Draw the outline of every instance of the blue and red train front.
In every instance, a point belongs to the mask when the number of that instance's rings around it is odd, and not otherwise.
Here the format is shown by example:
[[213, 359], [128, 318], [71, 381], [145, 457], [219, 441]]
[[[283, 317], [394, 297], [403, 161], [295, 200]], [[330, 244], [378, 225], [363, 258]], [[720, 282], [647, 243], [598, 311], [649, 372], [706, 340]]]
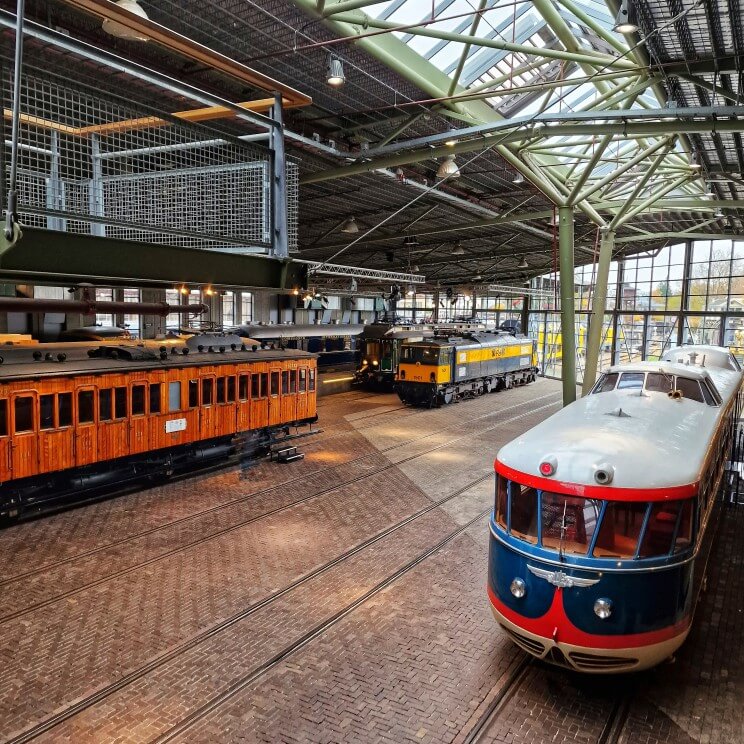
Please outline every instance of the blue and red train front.
[[491, 521], [488, 592], [494, 615], [507, 634], [523, 649], [550, 662], [587, 672], [604, 673], [638, 670], [652, 666], [671, 656], [683, 642], [689, 630], [693, 606], [694, 486], [638, 491], [630, 489], [570, 484], [551, 477], [553, 462], [540, 463], [541, 477], [519, 472], [497, 461], [496, 505]]

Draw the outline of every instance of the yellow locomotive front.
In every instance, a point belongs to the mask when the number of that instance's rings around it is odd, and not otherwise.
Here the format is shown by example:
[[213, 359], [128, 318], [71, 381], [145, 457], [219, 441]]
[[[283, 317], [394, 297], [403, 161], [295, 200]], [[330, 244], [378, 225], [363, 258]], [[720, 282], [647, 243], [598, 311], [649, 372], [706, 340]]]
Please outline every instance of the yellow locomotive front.
[[425, 404], [432, 405], [436, 404], [439, 389], [452, 381], [452, 372], [453, 346], [442, 341], [422, 341], [402, 344], [400, 361], [396, 378], [396, 390], [404, 402], [420, 405]]

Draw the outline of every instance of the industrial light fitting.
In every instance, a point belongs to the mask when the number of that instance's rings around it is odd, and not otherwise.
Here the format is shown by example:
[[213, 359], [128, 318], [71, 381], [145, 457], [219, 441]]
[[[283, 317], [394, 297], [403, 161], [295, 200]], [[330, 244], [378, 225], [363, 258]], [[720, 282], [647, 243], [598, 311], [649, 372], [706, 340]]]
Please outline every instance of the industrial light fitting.
[[405, 248], [409, 248], [420, 245], [416, 235], [408, 235], [404, 237], [403, 245]]
[[439, 166], [437, 173], [437, 178], [443, 179], [448, 178], [457, 178], [461, 176], [460, 171], [455, 161], [455, 155], [447, 155]]
[[464, 255], [465, 251], [461, 243], [458, 242], [454, 247], [452, 251], [452, 255]]
[[629, 34], [638, 31], [638, 25], [635, 18], [635, 9], [632, 5], [630, 0], [622, 0], [615, 21], [613, 28], [614, 31], [623, 34]]
[[[103, 20], [102, 27], [103, 31], [114, 37], [127, 40], [147, 42], [148, 37], [139, 32], [120, 23], [107, 18]], [[136, 0], [118, 0], [115, 4], [121, 9], [129, 12], [148, 21], [148, 16], [146, 12], [139, 4]]]
[[411, 284], [409, 284], [407, 288], [407, 293], [406, 291], [407, 296], [414, 296], [415, 294], [415, 287]]
[[700, 170], [702, 167], [698, 153], [696, 151], [691, 154], [689, 166], [692, 170]]
[[519, 269], [528, 269], [529, 267], [526, 257], [523, 256], [518, 266]]
[[348, 234], [355, 234], [359, 232], [359, 228], [357, 224], [354, 216], [349, 216], [343, 223], [340, 228], [341, 232]]
[[524, 184], [525, 180], [524, 176], [521, 172], [517, 171], [513, 179], [513, 184], [518, 185]]
[[720, 218], [724, 217], [724, 213], [720, 206], [715, 210], [714, 217], [716, 218]]
[[334, 55], [330, 55], [328, 60], [327, 77], [327, 83], [333, 87], [341, 87], [345, 82], [345, 75], [342, 61]]

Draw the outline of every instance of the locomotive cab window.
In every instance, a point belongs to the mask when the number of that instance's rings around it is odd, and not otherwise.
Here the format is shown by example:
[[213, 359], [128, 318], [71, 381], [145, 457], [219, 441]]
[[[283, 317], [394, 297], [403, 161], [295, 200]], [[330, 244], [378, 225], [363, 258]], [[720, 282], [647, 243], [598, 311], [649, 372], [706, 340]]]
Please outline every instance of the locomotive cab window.
[[673, 389], [673, 378], [669, 375], [661, 373], [648, 373], [645, 386], [646, 391], [668, 393]]
[[676, 389], [682, 393], [683, 398], [693, 400], [699, 402], [705, 402], [702, 393], [699, 381], [688, 378], [678, 377], [676, 379]]
[[598, 522], [601, 506], [601, 501], [543, 491], [541, 495], [541, 535], [543, 547], [564, 552], [585, 555], [592, 541]]
[[648, 508], [648, 504], [644, 502], [607, 502], [593, 552], [594, 557], [603, 558], [634, 558], [638, 541]]
[[617, 386], [617, 390], [626, 389], [642, 389], [644, 384], [645, 373], [639, 372], [626, 372], [621, 374]]
[[507, 510], [508, 498], [507, 481], [501, 476], [497, 474], [496, 483], [496, 491], [495, 514], [497, 523], [502, 529], [507, 530]]
[[523, 486], [512, 482], [509, 487], [511, 496], [510, 531], [512, 535], [532, 544], [537, 544], [538, 538], [538, 494], [534, 488]]

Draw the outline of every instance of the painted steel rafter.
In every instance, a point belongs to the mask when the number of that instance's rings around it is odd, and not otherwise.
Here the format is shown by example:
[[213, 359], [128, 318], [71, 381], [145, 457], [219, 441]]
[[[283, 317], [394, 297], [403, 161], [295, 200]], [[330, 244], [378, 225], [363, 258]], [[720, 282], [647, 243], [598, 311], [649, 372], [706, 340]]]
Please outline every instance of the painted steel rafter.
[[352, 266], [333, 264], [317, 261], [295, 260], [293, 262], [307, 265], [309, 275], [320, 275], [339, 276], [349, 278], [374, 280], [381, 282], [420, 284], [426, 282], [426, 277], [422, 275], [408, 272], [398, 272]]

